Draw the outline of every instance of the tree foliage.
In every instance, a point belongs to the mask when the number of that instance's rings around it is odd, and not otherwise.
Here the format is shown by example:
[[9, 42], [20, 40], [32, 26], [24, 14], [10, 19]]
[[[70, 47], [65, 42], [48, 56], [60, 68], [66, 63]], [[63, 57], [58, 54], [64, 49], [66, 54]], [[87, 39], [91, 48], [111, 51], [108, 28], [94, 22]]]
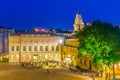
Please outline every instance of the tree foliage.
[[118, 27], [116, 27], [109, 23], [104, 23], [98, 20], [96, 21], [95, 21], [90, 25], [92, 26], [85, 26], [83, 30], [79, 31], [77, 34], [77, 38], [78, 38], [80, 43], [78, 47], [78, 53], [79, 51], [78, 58], [79, 58], [84, 55], [90, 56], [92, 60], [93, 63], [101, 64], [101, 63], [106, 65], [109, 66], [113, 63], [115, 63], [119, 61], [120, 61], [120, 28]]

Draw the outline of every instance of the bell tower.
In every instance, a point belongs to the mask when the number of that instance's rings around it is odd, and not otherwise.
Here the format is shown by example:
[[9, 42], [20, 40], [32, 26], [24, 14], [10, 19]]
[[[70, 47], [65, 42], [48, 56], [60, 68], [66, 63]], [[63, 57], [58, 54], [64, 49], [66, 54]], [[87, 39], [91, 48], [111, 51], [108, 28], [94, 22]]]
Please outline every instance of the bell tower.
[[74, 32], [78, 32], [78, 31], [82, 30], [83, 26], [84, 28], [84, 24], [82, 18], [82, 17], [79, 11], [76, 13], [75, 21], [73, 27], [74, 25]]

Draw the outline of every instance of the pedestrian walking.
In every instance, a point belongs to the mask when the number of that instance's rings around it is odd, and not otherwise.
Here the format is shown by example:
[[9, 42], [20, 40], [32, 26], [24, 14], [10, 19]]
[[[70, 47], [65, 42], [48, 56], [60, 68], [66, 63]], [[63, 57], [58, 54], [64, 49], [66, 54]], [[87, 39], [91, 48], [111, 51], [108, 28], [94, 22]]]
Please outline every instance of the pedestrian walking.
[[46, 64], [45, 68], [48, 74], [50, 73], [50, 70]]
[[50, 73], [50, 69], [46, 69], [47, 73], [49, 74]]

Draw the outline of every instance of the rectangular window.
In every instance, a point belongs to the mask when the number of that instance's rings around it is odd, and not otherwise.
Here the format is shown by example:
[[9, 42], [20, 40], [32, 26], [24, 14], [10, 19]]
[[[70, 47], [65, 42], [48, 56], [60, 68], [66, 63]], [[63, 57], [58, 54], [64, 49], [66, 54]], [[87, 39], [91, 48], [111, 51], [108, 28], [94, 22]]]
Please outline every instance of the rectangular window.
[[16, 51], [19, 51], [19, 46], [16, 46]]
[[43, 47], [41, 45], [40, 47], [40, 51], [43, 51]]
[[56, 51], [60, 50], [59, 49], [58, 45], [57, 47], [56, 45]]
[[31, 46], [29, 46], [28, 49], [30, 52], [32, 50]]
[[52, 51], [54, 51], [54, 46], [52, 46]]
[[11, 46], [11, 51], [14, 51], [14, 46]]
[[37, 51], [37, 46], [34, 46], [34, 51]]
[[26, 51], [26, 46], [23, 46], [23, 51]]
[[45, 46], [45, 51], [48, 51], [48, 46]]

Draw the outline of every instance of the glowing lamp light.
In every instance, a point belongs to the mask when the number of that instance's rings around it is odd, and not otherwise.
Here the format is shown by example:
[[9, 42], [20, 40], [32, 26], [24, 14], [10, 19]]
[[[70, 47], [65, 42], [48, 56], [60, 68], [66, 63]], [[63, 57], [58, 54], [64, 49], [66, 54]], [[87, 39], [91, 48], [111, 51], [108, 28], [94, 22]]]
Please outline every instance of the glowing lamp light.
[[45, 32], [45, 30], [43, 29], [40, 31]]
[[16, 56], [19, 57], [19, 55]]
[[47, 53], [45, 56], [46, 60], [48, 57]]
[[60, 45], [63, 41], [61, 38], [59, 41]]
[[39, 28], [38, 30], [36, 27], [35, 32], [39, 32]]

